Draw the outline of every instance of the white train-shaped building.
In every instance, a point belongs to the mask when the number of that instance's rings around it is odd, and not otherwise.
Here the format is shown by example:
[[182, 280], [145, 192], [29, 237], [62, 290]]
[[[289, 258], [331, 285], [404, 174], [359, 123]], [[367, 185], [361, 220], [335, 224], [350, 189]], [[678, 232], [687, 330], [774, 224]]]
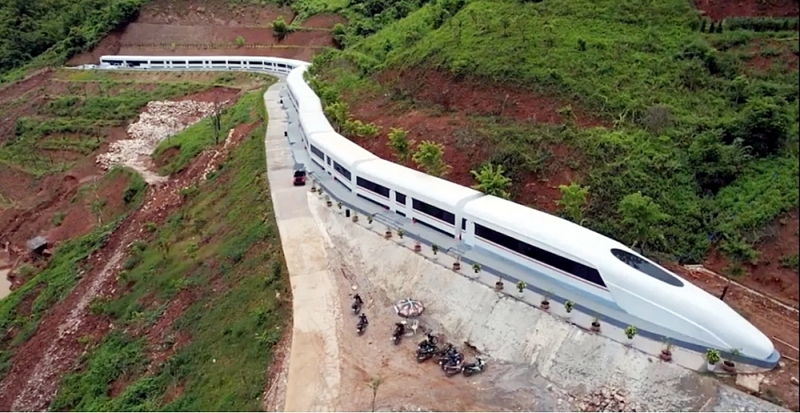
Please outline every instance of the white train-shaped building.
[[321, 101], [303, 79], [309, 63], [296, 60], [266, 57], [226, 56], [160, 57], [146, 56], [103, 56], [100, 67], [119, 67], [144, 69], [239, 70], [266, 71], [286, 74], [291, 103], [297, 110], [304, 141], [310, 159], [357, 196], [458, 239], [471, 247], [486, 250], [606, 303], [610, 303], [632, 316], [639, 319], [698, 351], [713, 347], [724, 353], [734, 349], [740, 352], [739, 361], [759, 367], [773, 368], [781, 358], [770, 339], [722, 301], [618, 242], [567, 220], [468, 188], [379, 158], [336, 132], [324, 115]]

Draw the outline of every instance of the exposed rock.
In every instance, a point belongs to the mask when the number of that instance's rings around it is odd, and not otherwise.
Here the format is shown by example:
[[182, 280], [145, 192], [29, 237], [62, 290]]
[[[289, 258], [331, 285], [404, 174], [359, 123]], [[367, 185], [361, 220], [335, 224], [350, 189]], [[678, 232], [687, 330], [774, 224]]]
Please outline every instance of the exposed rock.
[[760, 390], [760, 385], [764, 380], [765, 376], [762, 374], [739, 374], [736, 378], [736, 385], [741, 387], [753, 393], [758, 393]]
[[800, 383], [796, 377], [791, 377], [790, 381], [795, 385], [800, 385]]
[[646, 407], [640, 405], [636, 403], [626, 400], [626, 395], [623, 389], [614, 389], [602, 388], [585, 395], [576, 406], [577, 411], [584, 412], [626, 412], [647, 411]]

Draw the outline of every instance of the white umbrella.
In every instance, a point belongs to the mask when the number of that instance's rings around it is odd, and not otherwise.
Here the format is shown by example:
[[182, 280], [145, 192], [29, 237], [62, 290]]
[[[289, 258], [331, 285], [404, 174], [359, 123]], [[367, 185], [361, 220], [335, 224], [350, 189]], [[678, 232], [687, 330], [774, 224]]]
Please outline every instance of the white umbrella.
[[398, 301], [395, 305], [394, 308], [397, 314], [402, 317], [409, 318], [418, 317], [424, 310], [424, 306], [421, 301], [415, 300], [409, 298]]

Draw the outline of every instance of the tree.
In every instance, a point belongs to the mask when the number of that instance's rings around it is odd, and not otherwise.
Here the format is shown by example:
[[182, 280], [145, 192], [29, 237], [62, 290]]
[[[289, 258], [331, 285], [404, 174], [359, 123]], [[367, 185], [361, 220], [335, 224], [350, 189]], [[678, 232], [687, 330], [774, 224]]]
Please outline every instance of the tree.
[[221, 104], [216, 98], [213, 103], [213, 109], [211, 117], [213, 134], [215, 143], [215, 146], [219, 144], [221, 132]]
[[281, 40], [288, 34], [290, 30], [283, 17], [284, 16], [278, 16], [272, 23], [273, 32], [275, 37], [279, 40]]
[[775, 154], [784, 144], [788, 135], [790, 122], [783, 107], [778, 104], [774, 98], [762, 97], [753, 99], [746, 103], [742, 112], [742, 116], [736, 126], [735, 138], [741, 140], [746, 147], [750, 147], [754, 156], [760, 157]]
[[496, 168], [490, 163], [483, 165], [478, 171], [474, 170], [470, 171], [477, 183], [473, 188], [486, 194], [491, 195], [505, 199], [510, 199], [510, 194], [507, 189], [511, 186], [512, 180], [504, 175], [504, 171], [502, 165], [498, 165]]
[[618, 211], [622, 217], [621, 224], [628, 229], [629, 237], [628, 237], [632, 247], [645, 244], [656, 238], [663, 238], [663, 234], [660, 233], [659, 225], [664, 221], [670, 217], [661, 211], [661, 207], [653, 201], [650, 197], [642, 195], [640, 191], [625, 196], [620, 202], [618, 207]]
[[583, 214], [587, 201], [589, 190], [589, 186], [585, 187], [573, 182], [568, 185], [560, 185], [559, 190], [561, 193], [561, 198], [556, 202], [563, 210], [568, 219], [580, 225], [583, 225]]
[[335, 102], [326, 106], [324, 110], [325, 115], [335, 124], [337, 128], [337, 132], [341, 133], [342, 128], [345, 124], [348, 118], [348, 110], [349, 108], [347, 104], [343, 102]]
[[373, 395], [372, 400], [372, 412], [374, 412], [376, 408], [376, 402], [377, 394], [378, 390], [382, 383], [382, 378], [378, 377], [372, 377], [369, 382], [369, 386], [372, 390]]
[[409, 140], [406, 131], [401, 128], [392, 128], [388, 136], [388, 141], [387, 145], [392, 149], [396, 157], [399, 162], [407, 162], [411, 154], [411, 147], [414, 142]]
[[444, 146], [438, 143], [431, 141], [424, 141], [419, 144], [415, 153], [413, 154], [412, 159], [417, 165], [425, 170], [428, 174], [438, 177], [445, 176], [450, 168], [443, 160], [444, 150]]

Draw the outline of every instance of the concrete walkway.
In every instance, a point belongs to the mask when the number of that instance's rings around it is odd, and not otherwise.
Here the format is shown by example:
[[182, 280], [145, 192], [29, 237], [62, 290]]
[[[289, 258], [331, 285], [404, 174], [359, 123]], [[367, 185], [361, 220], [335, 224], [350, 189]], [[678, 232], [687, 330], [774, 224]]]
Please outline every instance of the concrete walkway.
[[272, 200], [292, 287], [294, 323], [287, 384], [285, 411], [335, 411], [340, 383], [340, 372], [336, 327], [339, 304], [328, 266], [324, 243], [326, 234], [321, 233], [308, 207], [307, 196], [308, 187], [295, 187], [291, 184], [293, 163], [289, 144], [284, 136], [286, 128], [285, 112], [281, 109], [278, 94], [286, 82], [282, 79], [269, 88], [264, 97], [269, 118], [265, 142], [268, 176]]

